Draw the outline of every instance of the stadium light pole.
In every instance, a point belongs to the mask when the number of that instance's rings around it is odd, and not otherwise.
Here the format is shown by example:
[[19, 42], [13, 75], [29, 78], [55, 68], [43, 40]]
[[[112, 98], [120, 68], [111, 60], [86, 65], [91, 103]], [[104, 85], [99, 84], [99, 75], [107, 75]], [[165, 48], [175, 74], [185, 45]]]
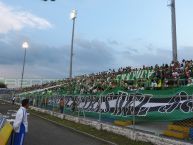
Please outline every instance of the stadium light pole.
[[175, 6], [176, 8], [175, 4], [175, 0], [170, 0], [170, 4], [168, 6], [172, 7], [171, 8], [171, 14], [172, 28], [172, 49], [173, 61], [176, 62], [178, 61], [177, 52], [177, 41], [176, 26], [176, 10]]
[[70, 60], [70, 64], [69, 77], [71, 80], [72, 76], [72, 65], [73, 51], [74, 37], [75, 22], [75, 20], [77, 17], [77, 9], [76, 11], [75, 9], [71, 11], [70, 16], [71, 20], [73, 21], [72, 34], [71, 45]]
[[21, 83], [21, 87], [22, 89], [23, 81], [24, 71], [26, 58], [26, 51], [29, 47], [29, 45], [27, 41], [24, 41], [22, 45], [22, 47], [24, 50], [24, 56], [23, 63], [22, 74]]

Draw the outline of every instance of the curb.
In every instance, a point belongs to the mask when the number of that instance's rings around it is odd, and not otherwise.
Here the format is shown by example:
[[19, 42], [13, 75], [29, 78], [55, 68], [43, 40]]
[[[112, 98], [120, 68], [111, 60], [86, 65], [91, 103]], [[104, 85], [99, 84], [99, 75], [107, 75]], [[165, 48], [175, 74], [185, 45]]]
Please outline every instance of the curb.
[[98, 137], [85, 132], [75, 129], [71, 127], [65, 125], [52, 120], [46, 118], [38, 115], [34, 113], [30, 113], [33, 115], [40, 118], [55, 124], [63, 127], [74, 131], [78, 133], [83, 134], [90, 137], [95, 139], [98, 140], [102, 141], [103, 142], [107, 143], [111, 145], [119, 145], [117, 144], [112, 142]]

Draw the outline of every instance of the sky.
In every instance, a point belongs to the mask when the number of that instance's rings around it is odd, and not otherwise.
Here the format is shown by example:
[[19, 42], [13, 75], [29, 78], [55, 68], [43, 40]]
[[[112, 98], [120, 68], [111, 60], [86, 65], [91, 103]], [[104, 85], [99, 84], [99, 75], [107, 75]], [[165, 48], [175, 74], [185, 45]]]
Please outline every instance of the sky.
[[[21, 46], [24, 41], [28, 41], [30, 46], [27, 50], [26, 62], [24, 78], [46, 78], [51, 79], [68, 77], [69, 73], [70, 49], [72, 33], [72, 21], [69, 16], [72, 9], [76, 9], [78, 14], [75, 25], [74, 46], [73, 69], [73, 75], [77, 75], [103, 71], [110, 69], [115, 69], [126, 66], [139, 67], [146, 65], [150, 66], [157, 64], [170, 63], [172, 59], [171, 30], [171, 10], [167, 5], [169, 0], [122, 0], [118, 1], [112, 0], [56, 0], [55, 2], [49, 1], [45, 2], [41, 0], [0, 0], [0, 79], [5, 78], [21, 78], [22, 65], [24, 52]], [[179, 60], [184, 59], [193, 59], [193, 21], [192, 17], [193, 11], [192, 7], [193, 5], [193, 0], [176, 0], [177, 37], [178, 43], [178, 56]]]

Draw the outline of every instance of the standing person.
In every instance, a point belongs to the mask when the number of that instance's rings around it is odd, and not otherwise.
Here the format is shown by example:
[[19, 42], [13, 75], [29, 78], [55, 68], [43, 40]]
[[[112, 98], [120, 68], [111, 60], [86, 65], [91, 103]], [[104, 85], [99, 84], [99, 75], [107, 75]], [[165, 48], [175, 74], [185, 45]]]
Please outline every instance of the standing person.
[[45, 101], [45, 108], [47, 108], [48, 104], [48, 98], [46, 96]]
[[60, 113], [63, 113], [64, 109], [64, 100], [65, 99], [61, 98], [59, 104], [60, 109]]
[[25, 133], [29, 132], [28, 131], [28, 126], [27, 113], [26, 109], [28, 109], [29, 105], [29, 99], [26, 99], [22, 100], [22, 105], [19, 109], [16, 114], [16, 117], [13, 124], [14, 131], [13, 140], [13, 145], [23, 145], [24, 140], [25, 136]]
[[14, 105], [15, 101], [15, 96], [13, 96], [12, 101], [12, 105]]
[[75, 98], [73, 98], [72, 107], [71, 105], [73, 113], [74, 114], [77, 108], [77, 103]]
[[36, 100], [34, 96], [33, 101], [33, 106], [37, 105], [36, 104]]

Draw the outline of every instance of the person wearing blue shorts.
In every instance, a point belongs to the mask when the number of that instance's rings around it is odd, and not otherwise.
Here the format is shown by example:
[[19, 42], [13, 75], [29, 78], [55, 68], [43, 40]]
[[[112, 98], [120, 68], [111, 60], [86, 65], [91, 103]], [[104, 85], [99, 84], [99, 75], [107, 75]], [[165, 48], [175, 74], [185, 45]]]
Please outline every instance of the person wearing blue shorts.
[[23, 101], [22, 99], [22, 105], [19, 109], [16, 114], [16, 117], [13, 124], [14, 131], [12, 141], [12, 145], [24, 145], [24, 141], [25, 135], [28, 131], [28, 127], [27, 112], [26, 110], [29, 106], [29, 101], [28, 99], [24, 99]]

